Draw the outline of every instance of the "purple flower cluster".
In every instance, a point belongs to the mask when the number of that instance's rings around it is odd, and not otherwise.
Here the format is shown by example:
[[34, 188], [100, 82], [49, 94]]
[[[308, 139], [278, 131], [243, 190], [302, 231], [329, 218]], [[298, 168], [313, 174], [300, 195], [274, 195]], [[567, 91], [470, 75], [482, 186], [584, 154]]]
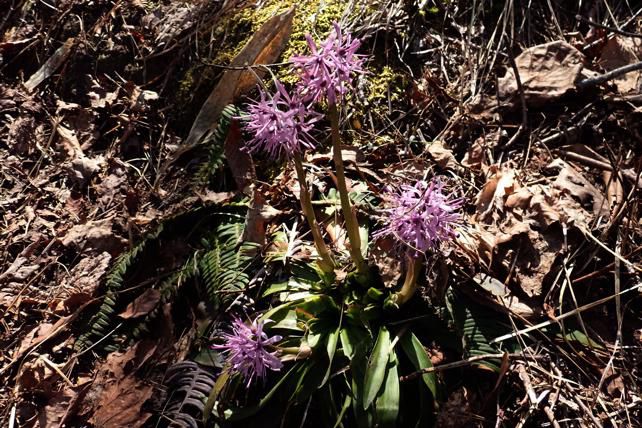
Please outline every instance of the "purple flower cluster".
[[443, 183], [438, 179], [434, 179], [429, 183], [422, 180], [417, 182], [414, 186], [404, 185], [399, 193], [392, 196], [391, 208], [387, 209], [386, 227], [374, 234], [375, 237], [386, 236], [395, 236], [400, 242], [413, 249], [415, 258], [429, 250], [439, 247], [440, 242], [454, 238], [456, 234], [454, 228], [461, 219], [461, 215], [455, 211], [463, 205], [463, 199], [450, 198], [443, 193]]
[[249, 105], [250, 120], [246, 122], [245, 127], [254, 137], [245, 145], [248, 152], [265, 151], [271, 158], [278, 158], [283, 156], [291, 157], [308, 148], [314, 148], [314, 139], [309, 135], [315, 124], [321, 118], [320, 114], [308, 109], [297, 95], [291, 96], [281, 83], [277, 81], [276, 86], [277, 92], [272, 96], [267, 95], [264, 91], [260, 91], [260, 100]]
[[334, 23], [334, 32], [323, 42], [318, 47], [309, 35], [306, 36], [311, 52], [311, 56], [294, 56], [292, 61], [301, 78], [294, 95], [290, 95], [280, 82], [276, 82], [276, 92], [272, 97], [260, 89], [260, 100], [249, 105], [249, 118], [244, 127], [254, 136], [245, 148], [250, 152], [265, 151], [271, 158], [291, 157], [315, 146], [315, 141], [309, 134], [322, 116], [311, 108], [310, 104], [325, 98], [332, 104], [346, 94], [352, 82], [352, 74], [362, 72], [362, 59], [355, 53], [360, 45], [360, 41], [342, 33], [338, 24]]
[[352, 84], [353, 74], [363, 72], [362, 64], [364, 59], [355, 54], [361, 44], [360, 40], [352, 38], [350, 34], [344, 36], [339, 25], [333, 22], [334, 30], [324, 42], [317, 46], [309, 34], [305, 36], [311, 52], [310, 56], [295, 56], [291, 58], [295, 68], [299, 71], [301, 80], [299, 90], [306, 99], [316, 102], [326, 97], [329, 104], [335, 104], [339, 98], [346, 94], [348, 89]]
[[276, 371], [280, 370], [283, 365], [275, 353], [267, 350], [283, 338], [276, 336], [269, 337], [263, 330], [264, 326], [264, 322], [256, 319], [248, 327], [240, 318], [234, 318], [232, 324], [232, 332], [224, 334], [225, 344], [211, 346], [215, 349], [223, 350], [227, 355], [227, 361], [231, 365], [232, 369], [240, 373], [247, 381], [248, 386], [255, 377], [264, 379], [268, 369]]

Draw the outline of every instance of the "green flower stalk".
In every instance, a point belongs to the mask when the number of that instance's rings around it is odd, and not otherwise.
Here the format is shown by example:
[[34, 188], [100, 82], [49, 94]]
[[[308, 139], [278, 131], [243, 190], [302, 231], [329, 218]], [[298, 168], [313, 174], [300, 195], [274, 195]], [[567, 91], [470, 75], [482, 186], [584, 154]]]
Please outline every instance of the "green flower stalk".
[[367, 265], [363, 257], [361, 250], [361, 241], [359, 231], [359, 225], [356, 216], [356, 214], [351, 205], [347, 188], [341, 149], [339, 130], [339, 119], [336, 104], [329, 104], [329, 115], [331, 126], [331, 131], [333, 150], [333, 158], [337, 180], [337, 185], [339, 193], [342, 210], [345, 220], [347, 232], [350, 243], [350, 254], [356, 266], [358, 273], [363, 274], [367, 272]]
[[417, 280], [423, 264], [421, 258], [416, 258], [406, 253], [406, 263], [407, 267], [405, 279], [401, 289], [390, 296], [389, 303], [397, 308], [401, 306], [411, 299], [415, 293], [417, 288]]
[[361, 245], [358, 222], [349, 199], [342, 157], [339, 130], [339, 117], [337, 103], [342, 101], [352, 84], [354, 74], [363, 73], [362, 65], [363, 59], [356, 53], [361, 43], [358, 39], [352, 39], [350, 34], [343, 35], [339, 25], [334, 23], [334, 30], [325, 41], [317, 45], [309, 35], [306, 36], [310, 52], [310, 56], [296, 56], [291, 59], [295, 68], [299, 73], [301, 80], [298, 87], [301, 97], [313, 103], [327, 99], [333, 149], [333, 158], [336, 170], [337, 184], [348, 236], [350, 243], [350, 253], [359, 274], [365, 274], [367, 270], [367, 265], [361, 253]]
[[273, 158], [283, 157], [293, 159], [300, 187], [300, 199], [302, 210], [311, 230], [315, 246], [320, 258], [318, 262], [319, 266], [323, 272], [328, 273], [333, 272], [335, 264], [323, 239], [315, 215], [306, 181], [306, 176], [301, 163], [301, 153], [314, 146], [314, 140], [309, 133], [321, 116], [307, 107], [297, 93], [291, 96], [280, 82], [276, 82], [276, 92], [272, 97], [259, 89], [260, 100], [249, 105], [249, 114], [244, 128], [254, 136], [245, 147], [248, 152], [263, 151]]
[[322, 271], [328, 273], [333, 272], [335, 264], [329, 251], [321, 235], [320, 228], [316, 218], [306, 180], [306, 176], [303, 167], [300, 155], [296, 154], [293, 158], [300, 189], [300, 201], [303, 213], [307, 221], [311, 231], [316, 248], [320, 258], [317, 262]]

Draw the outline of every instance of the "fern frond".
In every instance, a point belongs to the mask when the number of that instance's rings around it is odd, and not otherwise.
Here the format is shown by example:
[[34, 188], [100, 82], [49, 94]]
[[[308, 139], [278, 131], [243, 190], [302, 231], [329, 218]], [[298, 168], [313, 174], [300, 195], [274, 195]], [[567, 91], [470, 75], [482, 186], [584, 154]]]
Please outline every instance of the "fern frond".
[[206, 400], [215, 384], [216, 379], [215, 374], [203, 368], [193, 361], [183, 361], [173, 365], [167, 370], [164, 383], [168, 391], [168, 398], [159, 422], [160, 426], [175, 426], [200, 427], [203, 415]]
[[[148, 234], [145, 239], [131, 250], [118, 258], [106, 279], [105, 292], [100, 308], [90, 320], [87, 327], [74, 344], [75, 350], [80, 351], [88, 348], [100, 341], [99, 349], [109, 351], [116, 350], [114, 338], [105, 338], [113, 333], [118, 335], [118, 331], [113, 332], [114, 328], [122, 321], [117, 316], [118, 312], [127, 302], [124, 297], [131, 297], [131, 294], [123, 294], [123, 283], [132, 279], [136, 273], [140, 273], [144, 261], [150, 258], [156, 252], [163, 251], [163, 243], [179, 236], [198, 246], [204, 234], [212, 230], [211, 222], [230, 222], [234, 230], [238, 229], [237, 223], [242, 220], [243, 216], [237, 213], [238, 207], [226, 208], [228, 212], [222, 211], [220, 206], [209, 206], [177, 214], [164, 220], [153, 233]], [[160, 286], [162, 301], [166, 301], [172, 297], [181, 278], [188, 274], [193, 276], [197, 271], [198, 264], [195, 258], [191, 266], [193, 270], [190, 274], [187, 263], [176, 272], [170, 275]], [[148, 279], [150, 275], [158, 276], [158, 268], [171, 269], [171, 266], [154, 266], [153, 270], [147, 269]], [[126, 332], [121, 338], [131, 338], [131, 323], [128, 323]], [[152, 311], [147, 317], [149, 322], [158, 312]], [[178, 257], [184, 257], [189, 260], [189, 255], [174, 255]], [[141, 323], [140, 328], [145, 329], [145, 325]]]
[[89, 329], [79, 337], [74, 346], [75, 350], [79, 351], [87, 348], [92, 345], [97, 341], [107, 336], [114, 327], [116, 323], [115, 310], [118, 299], [118, 291], [121, 288], [130, 269], [139, 259], [145, 249], [150, 242], [157, 239], [164, 230], [164, 226], [162, 223], [154, 232], [150, 233], [147, 237], [128, 252], [119, 256], [107, 277], [105, 286], [106, 292], [99, 310], [89, 321]]
[[205, 290], [212, 306], [217, 309], [230, 303], [237, 295], [245, 290], [251, 279], [248, 272], [254, 261], [257, 245], [252, 243], [237, 243], [243, 232], [243, 223], [233, 223], [219, 226], [215, 239], [211, 243], [211, 249], [203, 254], [198, 263], [200, 272], [205, 286]]
[[218, 124], [214, 131], [202, 142], [207, 147], [208, 153], [207, 159], [200, 167], [196, 175], [196, 184], [201, 186], [206, 184], [210, 181], [217, 171], [221, 169], [224, 163], [224, 144], [233, 118], [241, 116], [242, 112], [237, 106], [230, 104], [225, 107], [221, 113]]
[[159, 317], [162, 313], [163, 304], [167, 303], [175, 297], [182, 285], [197, 275], [198, 271], [195, 256], [191, 256], [187, 261], [179, 270], [175, 272], [162, 282], [158, 287], [161, 297], [155, 308], [146, 315], [136, 325], [129, 329], [125, 339], [129, 338], [130, 342], [133, 343], [151, 333], [152, 325]]

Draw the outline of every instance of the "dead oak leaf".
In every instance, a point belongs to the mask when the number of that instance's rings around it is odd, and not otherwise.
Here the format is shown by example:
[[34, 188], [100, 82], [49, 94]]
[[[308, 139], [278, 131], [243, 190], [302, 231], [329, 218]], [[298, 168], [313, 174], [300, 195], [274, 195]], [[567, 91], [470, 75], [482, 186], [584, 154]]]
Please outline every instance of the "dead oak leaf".
[[[523, 95], [528, 105], [542, 105], [558, 98], [570, 91], [575, 89], [577, 81], [583, 68], [584, 55], [570, 44], [564, 41], [554, 41], [549, 43], [538, 45], [527, 49], [514, 59], [523, 90]], [[509, 100], [514, 104], [519, 100], [519, 89], [514, 71], [511, 67], [503, 78], [498, 79], [498, 91], [500, 99]]]
[[146, 421], [151, 417], [151, 413], [145, 412], [142, 409], [143, 404], [152, 396], [153, 390], [153, 386], [145, 384], [141, 381], [133, 376], [129, 376], [116, 381], [108, 380], [104, 384], [105, 388], [98, 405], [89, 421], [97, 427], [125, 427], [136, 428], [145, 425]]

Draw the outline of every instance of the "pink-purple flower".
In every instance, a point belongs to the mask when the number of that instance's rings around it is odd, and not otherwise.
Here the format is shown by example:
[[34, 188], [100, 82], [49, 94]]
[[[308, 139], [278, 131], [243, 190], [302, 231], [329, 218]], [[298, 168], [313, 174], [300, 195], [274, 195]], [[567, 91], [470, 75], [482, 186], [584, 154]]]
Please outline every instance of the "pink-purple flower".
[[305, 99], [316, 102], [326, 98], [330, 104], [334, 104], [345, 95], [352, 84], [354, 74], [363, 72], [362, 64], [364, 60], [356, 53], [361, 43], [359, 39], [353, 39], [350, 34], [343, 34], [339, 25], [335, 22], [333, 31], [326, 40], [317, 46], [310, 35], [306, 35], [307, 42], [311, 52], [309, 56], [298, 55], [291, 58], [295, 69], [299, 72], [301, 81], [298, 87]]
[[238, 372], [246, 379], [248, 387], [254, 378], [264, 379], [267, 373], [267, 369], [277, 371], [281, 369], [283, 365], [273, 349], [275, 344], [283, 339], [279, 336], [269, 337], [264, 330], [264, 321], [254, 320], [249, 326], [240, 319], [235, 317], [232, 322], [232, 332], [223, 334], [225, 343], [221, 345], [213, 345], [212, 348], [224, 351], [227, 357], [227, 361], [233, 370]]
[[463, 199], [450, 197], [444, 194], [442, 180], [434, 179], [429, 182], [420, 180], [414, 186], [403, 185], [398, 193], [393, 194], [391, 198], [391, 207], [386, 210], [385, 227], [373, 235], [377, 237], [384, 236], [392, 236], [412, 250], [412, 254], [417, 257], [430, 249], [436, 249], [442, 241], [450, 240], [456, 236], [455, 226], [461, 221], [461, 215], [457, 211], [463, 204]]
[[316, 122], [320, 120], [321, 115], [307, 107], [298, 95], [290, 95], [283, 85], [277, 81], [275, 94], [271, 96], [264, 91], [259, 89], [261, 99], [248, 106], [249, 117], [244, 126], [247, 131], [251, 133], [253, 137], [245, 146], [248, 152], [253, 153], [260, 151], [266, 152], [271, 158], [291, 157], [315, 146], [315, 140], [310, 134]]

